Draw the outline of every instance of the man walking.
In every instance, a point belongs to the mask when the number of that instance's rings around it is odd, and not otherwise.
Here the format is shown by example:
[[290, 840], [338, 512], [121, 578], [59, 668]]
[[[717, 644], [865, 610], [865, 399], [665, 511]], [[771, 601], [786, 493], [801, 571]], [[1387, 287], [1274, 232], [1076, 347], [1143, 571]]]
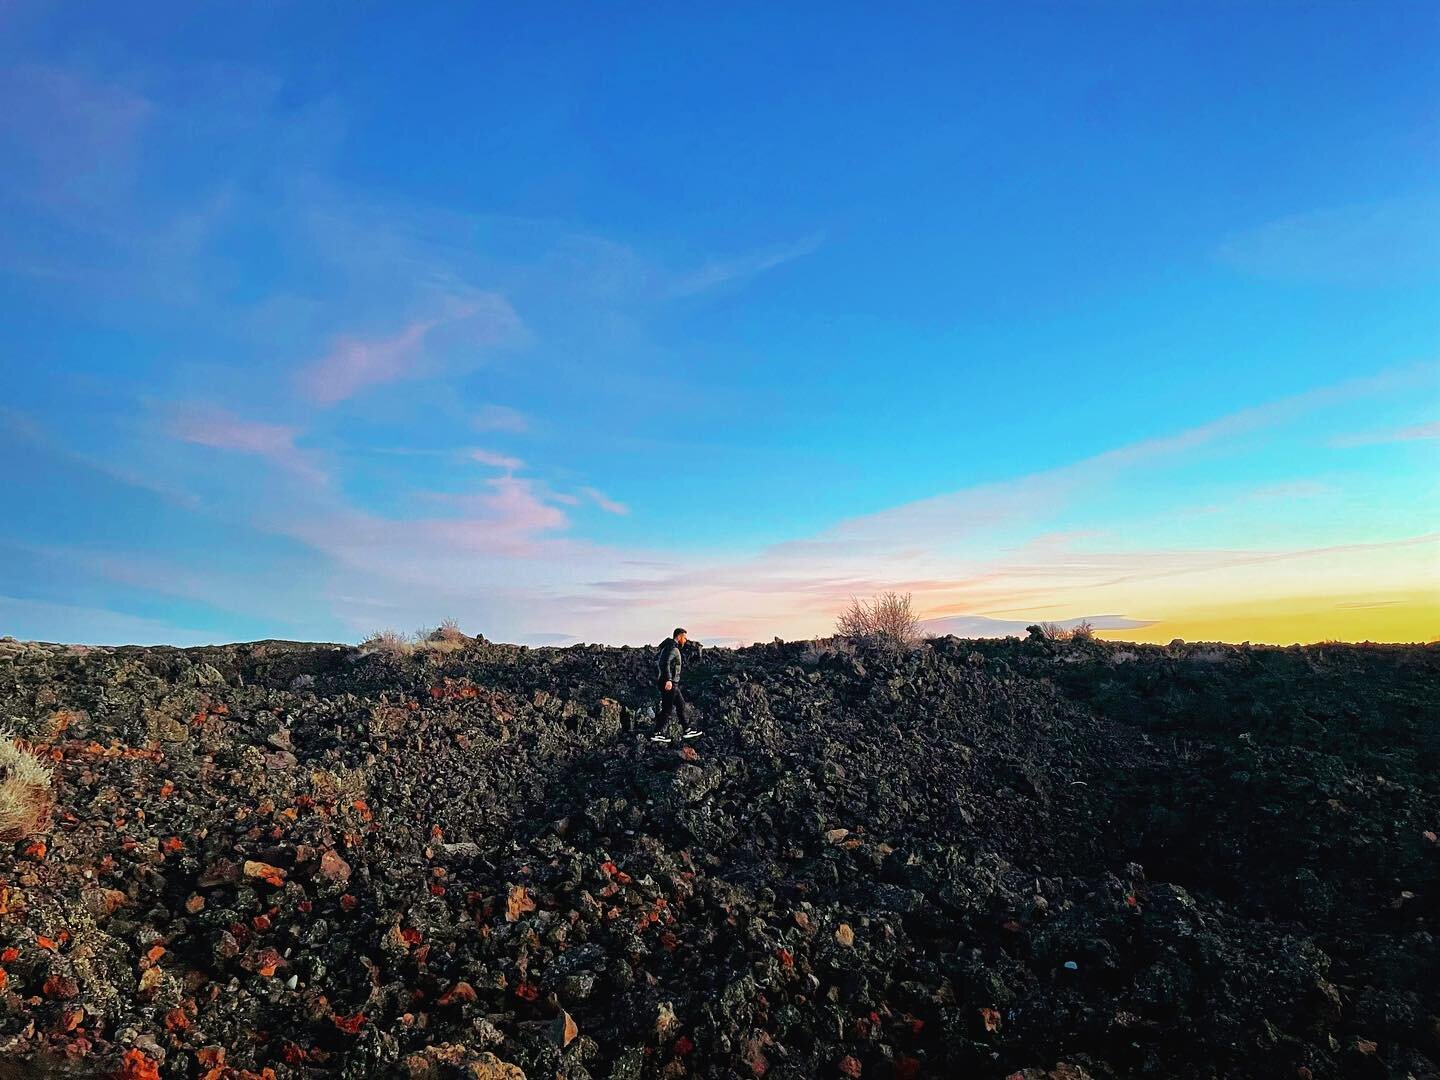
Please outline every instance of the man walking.
[[[683, 661], [682, 650], [688, 636], [685, 628], [676, 628], [670, 637], [659, 646], [657, 669], [657, 685], [661, 693], [661, 707], [657, 722], [657, 732], [651, 737], [653, 742], [668, 743], [672, 740], [661, 732], [673, 712], [678, 723], [684, 725], [686, 721], [685, 709], [686, 703], [680, 684]], [[688, 739], [698, 737], [702, 732], [685, 726], [683, 738]]]

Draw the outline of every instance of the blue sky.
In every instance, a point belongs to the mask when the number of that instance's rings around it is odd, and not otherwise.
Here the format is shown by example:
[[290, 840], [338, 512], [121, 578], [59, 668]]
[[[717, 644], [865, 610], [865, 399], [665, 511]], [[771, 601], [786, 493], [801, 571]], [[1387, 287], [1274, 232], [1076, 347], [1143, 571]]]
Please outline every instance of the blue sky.
[[146, 5], [122, 12], [11, 0], [0, 7], [0, 471], [9, 490], [0, 564], [0, 632], [58, 640], [191, 642], [277, 636], [342, 639], [449, 618], [502, 640], [652, 640], [680, 621], [709, 641], [823, 634], [848, 595], [896, 587], [940, 626], [981, 632], [1041, 618], [1106, 617], [1118, 634], [1270, 640], [1436, 636], [1440, 302], [1440, 12], [1423, 4], [729, 5], [709, 13], [654, 6], [353, 5]]

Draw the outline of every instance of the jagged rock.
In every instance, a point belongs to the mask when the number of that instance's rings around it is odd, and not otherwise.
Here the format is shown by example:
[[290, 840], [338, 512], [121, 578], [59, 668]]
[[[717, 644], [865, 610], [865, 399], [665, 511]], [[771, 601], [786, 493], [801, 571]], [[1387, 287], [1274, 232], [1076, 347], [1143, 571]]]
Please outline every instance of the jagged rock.
[[518, 1066], [501, 1060], [492, 1053], [486, 1051], [476, 1061], [469, 1063], [466, 1074], [474, 1080], [526, 1080], [526, 1074]]
[[352, 872], [349, 864], [334, 850], [328, 850], [321, 855], [317, 871], [318, 875], [333, 883], [342, 885], [349, 881]]
[[997, 1076], [1031, 1062], [1025, 1078], [1115, 1080], [1120, 1076], [1429, 1076], [1440, 1056], [1440, 947], [1432, 930], [1440, 647], [1327, 646], [1293, 649], [935, 640], [911, 655], [805, 642], [708, 653], [685, 668], [706, 735], [682, 746], [650, 743], [650, 651], [588, 647], [529, 650], [472, 640], [450, 650], [399, 656], [279, 642], [187, 650], [0, 647], [0, 713], [54, 750], [54, 829], [0, 854], [0, 1045], [22, 1071], [44, 1049], [118, 1076], [122, 1054], [163, 1076], [470, 1075], [672, 1080], [687, 1076]]

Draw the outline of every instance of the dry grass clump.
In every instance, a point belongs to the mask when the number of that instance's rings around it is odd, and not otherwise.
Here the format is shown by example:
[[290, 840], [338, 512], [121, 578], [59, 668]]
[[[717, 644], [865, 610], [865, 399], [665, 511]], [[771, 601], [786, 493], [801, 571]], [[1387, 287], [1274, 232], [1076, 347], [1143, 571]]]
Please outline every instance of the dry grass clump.
[[867, 601], [852, 597], [850, 605], [836, 620], [837, 635], [853, 639], [866, 639], [904, 649], [913, 648], [921, 642], [920, 622], [912, 610], [911, 595], [886, 592]]
[[7, 734], [0, 732], [0, 841], [14, 841], [43, 830], [48, 825], [53, 806], [51, 769], [34, 754]]
[[359, 645], [363, 654], [380, 653], [392, 656], [404, 656], [418, 651], [443, 653], [458, 650], [475, 639], [463, 633], [454, 619], [447, 619], [434, 628], [421, 628], [412, 635], [406, 635], [391, 629], [374, 632]]
[[461, 648], [472, 640], [460, 630], [455, 619], [447, 619], [434, 629], [422, 629], [416, 633], [416, 647], [428, 651], [448, 652]]
[[361, 642], [359, 648], [363, 654], [381, 653], [394, 656], [408, 655], [414, 648], [413, 642], [403, 634], [392, 629], [387, 629], [375, 632]]

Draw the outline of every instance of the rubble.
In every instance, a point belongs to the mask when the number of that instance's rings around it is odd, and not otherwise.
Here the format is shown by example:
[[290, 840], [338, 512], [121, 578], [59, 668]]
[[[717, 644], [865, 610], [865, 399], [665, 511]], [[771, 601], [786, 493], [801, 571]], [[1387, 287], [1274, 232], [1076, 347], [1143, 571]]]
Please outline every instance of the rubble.
[[1440, 911], [1440, 649], [1434, 646], [1119, 646], [1100, 641], [935, 641], [904, 654], [833, 641], [708, 651], [685, 667], [704, 737], [682, 746], [653, 744], [648, 649], [528, 649], [465, 638], [440, 649], [381, 650], [276, 642], [194, 649], [70, 648], [8, 641], [0, 651], [0, 716], [52, 774], [53, 812], [0, 856], [0, 1053], [28, 1073], [192, 1079], [407, 1076], [630, 1080], [691, 1077], [1050, 1078], [1435, 1076], [1440, 1055]]

